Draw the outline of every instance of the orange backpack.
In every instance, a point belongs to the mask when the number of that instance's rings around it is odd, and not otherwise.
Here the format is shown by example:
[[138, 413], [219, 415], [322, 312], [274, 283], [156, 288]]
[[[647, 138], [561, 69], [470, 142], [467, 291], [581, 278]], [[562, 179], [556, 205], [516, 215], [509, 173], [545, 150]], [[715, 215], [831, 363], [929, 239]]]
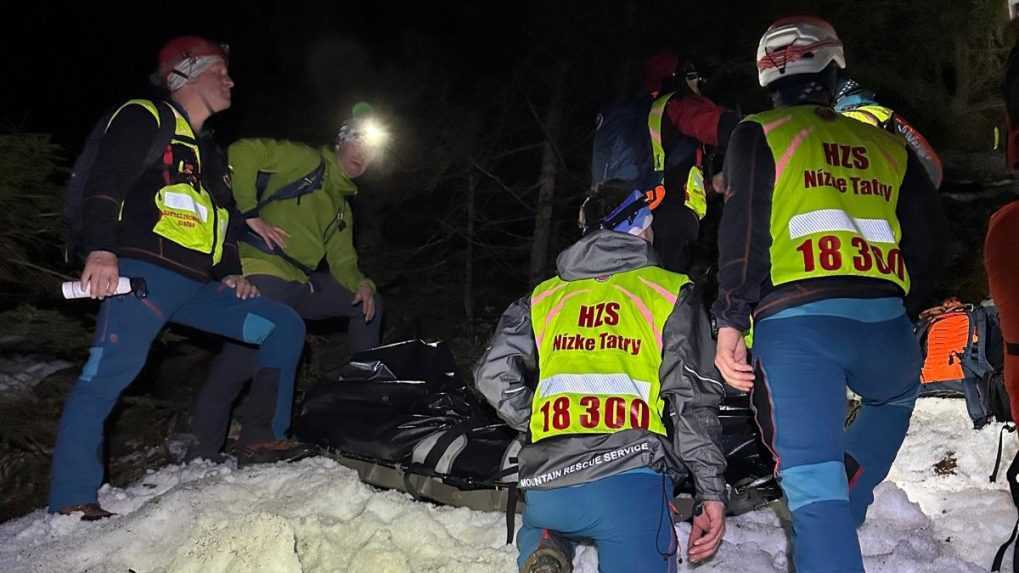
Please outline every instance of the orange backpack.
[[996, 309], [993, 304], [981, 305], [965, 304], [952, 297], [940, 305], [922, 312], [915, 329], [923, 356], [920, 396], [955, 397], [966, 397], [968, 411], [975, 427], [979, 428], [995, 417], [1003, 421], [1010, 419], [1008, 402], [1000, 377], [1003, 355], [1003, 350]]

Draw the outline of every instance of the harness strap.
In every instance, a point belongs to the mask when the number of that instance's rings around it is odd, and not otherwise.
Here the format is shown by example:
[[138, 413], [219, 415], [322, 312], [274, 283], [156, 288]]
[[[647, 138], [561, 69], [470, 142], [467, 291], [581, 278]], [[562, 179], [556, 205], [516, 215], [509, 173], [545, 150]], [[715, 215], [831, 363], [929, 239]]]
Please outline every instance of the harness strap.
[[462, 436], [466, 435], [471, 428], [470, 424], [465, 422], [453, 426], [438, 438], [426, 457], [423, 463], [428, 469], [438, 472], [437, 466], [440, 460], [455, 440]]
[[506, 544], [512, 544], [514, 540], [516, 509], [518, 502], [519, 491], [517, 485], [509, 486], [507, 493], [506, 512], [506, 529], [507, 535], [506, 540]]

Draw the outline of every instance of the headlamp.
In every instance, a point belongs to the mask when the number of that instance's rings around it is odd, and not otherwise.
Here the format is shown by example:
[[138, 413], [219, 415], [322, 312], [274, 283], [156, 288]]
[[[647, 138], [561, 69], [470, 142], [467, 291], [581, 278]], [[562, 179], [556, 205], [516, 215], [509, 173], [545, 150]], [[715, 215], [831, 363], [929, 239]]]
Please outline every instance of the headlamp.
[[338, 144], [357, 142], [372, 150], [380, 150], [388, 144], [390, 137], [387, 129], [375, 118], [366, 118], [345, 122], [337, 133], [336, 142]]

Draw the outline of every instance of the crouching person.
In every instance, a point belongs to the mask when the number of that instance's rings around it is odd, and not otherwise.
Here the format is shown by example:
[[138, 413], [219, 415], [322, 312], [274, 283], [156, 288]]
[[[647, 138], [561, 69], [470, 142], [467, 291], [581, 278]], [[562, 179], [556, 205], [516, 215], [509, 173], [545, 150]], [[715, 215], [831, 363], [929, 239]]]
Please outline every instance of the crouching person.
[[694, 520], [686, 553], [692, 562], [706, 559], [715, 553], [723, 536], [726, 490], [718, 408], [724, 390], [712, 366], [713, 348], [708, 321], [695, 287], [686, 276], [661, 269], [652, 248], [651, 207], [642, 193], [604, 186], [585, 201], [579, 219], [586, 236], [560, 254], [557, 261], [558, 274], [506, 309], [488, 348], [475, 367], [476, 386], [507, 423], [529, 436], [519, 458], [521, 488], [525, 491], [526, 507], [517, 539], [520, 571], [569, 572], [575, 540], [594, 541], [602, 573], [676, 571], [677, 544], [669, 504], [675, 482], [691, 471], [703, 509]]

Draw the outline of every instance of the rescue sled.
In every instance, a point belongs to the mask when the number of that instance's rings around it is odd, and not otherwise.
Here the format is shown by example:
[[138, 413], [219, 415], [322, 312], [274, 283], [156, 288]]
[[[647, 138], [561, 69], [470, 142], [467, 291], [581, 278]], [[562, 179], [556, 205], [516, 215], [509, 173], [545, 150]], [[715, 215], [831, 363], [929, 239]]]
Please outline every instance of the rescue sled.
[[[521, 509], [517, 503], [517, 454], [522, 446], [520, 435], [500, 421], [494, 412], [457, 373], [453, 357], [444, 343], [409, 340], [360, 352], [340, 370], [334, 382], [317, 384], [309, 390], [294, 421], [295, 434], [301, 441], [318, 445], [338, 462], [357, 471], [361, 480], [376, 487], [402, 491], [422, 500], [486, 511], [507, 511], [509, 535], [513, 530], [512, 515]], [[721, 409], [723, 444], [730, 465], [725, 475], [732, 488], [730, 514], [737, 514], [756, 509], [782, 496], [772, 475], [773, 461], [759, 439], [746, 394], [734, 393], [726, 397]], [[689, 480], [678, 487], [679, 492], [693, 493]], [[684, 509], [687, 514], [692, 510], [692, 502]], [[688, 517], [681, 508], [679, 518]]]

